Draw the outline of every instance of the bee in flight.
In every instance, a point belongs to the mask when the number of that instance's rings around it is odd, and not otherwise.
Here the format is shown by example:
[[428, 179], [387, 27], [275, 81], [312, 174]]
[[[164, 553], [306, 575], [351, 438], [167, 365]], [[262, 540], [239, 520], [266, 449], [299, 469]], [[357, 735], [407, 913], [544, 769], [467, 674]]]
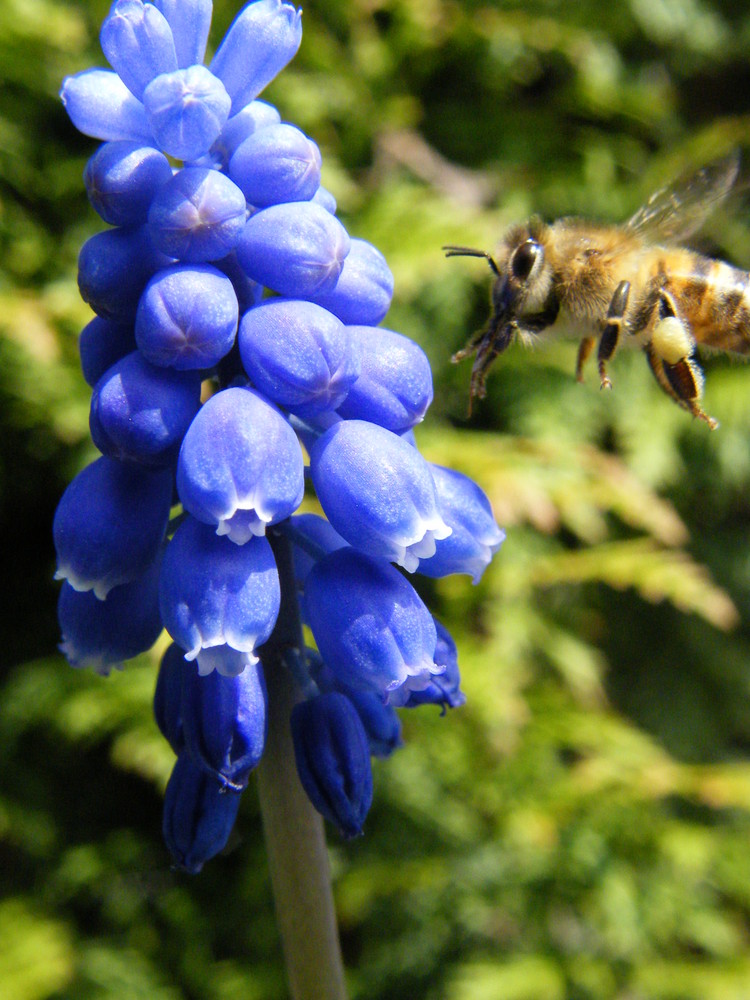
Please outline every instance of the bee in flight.
[[495, 276], [491, 296], [492, 313], [488, 325], [452, 358], [454, 362], [476, 353], [471, 377], [470, 397], [484, 398], [486, 373], [493, 361], [516, 337], [531, 344], [545, 331], [565, 331], [581, 336], [575, 376], [581, 381], [585, 363], [596, 345], [601, 388], [612, 388], [606, 367], [620, 344], [640, 346], [660, 387], [671, 399], [714, 429], [719, 424], [701, 408], [704, 377], [697, 358], [697, 347], [739, 354], [750, 354], [750, 274], [724, 262], [701, 255], [683, 245], [728, 194], [738, 176], [739, 156], [734, 153], [657, 192], [622, 227], [603, 225], [568, 217], [547, 225], [536, 217], [507, 231], [494, 258], [486, 251], [459, 246], [443, 246], [446, 256], [473, 256], [485, 258]]

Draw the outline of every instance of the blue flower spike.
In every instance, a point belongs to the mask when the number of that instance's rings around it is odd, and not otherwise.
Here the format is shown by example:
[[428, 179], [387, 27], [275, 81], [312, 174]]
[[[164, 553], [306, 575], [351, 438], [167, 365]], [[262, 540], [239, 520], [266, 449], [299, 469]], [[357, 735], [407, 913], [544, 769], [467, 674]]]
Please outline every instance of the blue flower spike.
[[[434, 392], [425, 352], [399, 332], [381, 327], [393, 299], [394, 279], [383, 254], [365, 239], [351, 237], [338, 218], [335, 196], [321, 186], [321, 153], [316, 143], [259, 96], [300, 48], [301, 12], [285, 0], [255, 0], [242, 6], [208, 66], [204, 62], [212, 12], [212, 0], [114, 0], [101, 28], [101, 46], [111, 69], [93, 68], [65, 78], [60, 97], [74, 126], [101, 143], [85, 167], [84, 182], [92, 207], [109, 227], [84, 243], [77, 262], [80, 294], [96, 314], [79, 336], [83, 376], [91, 387], [90, 436], [102, 455], [76, 476], [60, 500], [54, 522], [62, 651], [73, 666], [106, 674], [152, 648], [164, 628], [173, 640], [161, 659], [154, 695], [155, 721], [177, 757], [165, 794], [163, 834], [176, 866], [194, 873], [226, 846], [249, 775], [262, 758], [279, 672], [288, 669], [302, 698], [289, 719], [298, 776], [313, 806], [348, 838], [360, 834], [372, 799], [371, 758], [389, 757], [402, 743], [398, 710], [429, 704], [453, 708], [463, 703], [455, 644], [400, 569], [433, 577], [466, 572], [477, 582], [503, 539], [485, 494], [466, 477], [425, 461], [411, 431], [424, 418]], [[325, 515], [300, 513], [307, 479]], [[317, 648], [304, 648], [303, 620]]]

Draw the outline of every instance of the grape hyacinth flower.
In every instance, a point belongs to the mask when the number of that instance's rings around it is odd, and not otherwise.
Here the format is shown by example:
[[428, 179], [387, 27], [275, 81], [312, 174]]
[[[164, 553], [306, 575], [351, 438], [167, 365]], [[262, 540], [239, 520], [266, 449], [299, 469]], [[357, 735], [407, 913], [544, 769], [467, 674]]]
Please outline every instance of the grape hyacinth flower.
[[[372, 797], [371, 757], [387, 757], [402, 744], [397, 708], [426, 704], [455, 707], [463, 703], [454, 642], [428, 610], [407, 574], [469, 573], [476, 582], [503, 539], [486, 497], [470, 479], [426, 462], [410, 434], [432, 401], [432, 377], [424, 352], [400, 333], [381, 327], [393, 295], [393, 276], [378, 248], [346, 233], [332, 195], [320, 186], [321, 154], [315, 142], [258, 97], [295, 54], [301, 42], [301, 13], [284, 0], [256, 0], [244, 6], [205, 66], [212, 0], [115, 0], [101, 29], [101, 45], [111, 69], [90, 69], [64, 80], [60, 97], [75, 127], [100, 142], [83, 175], [91, 204], [109, 228], [88, 239], [79, 256], [79, 292], [96, 314], [80, 336], [83, 374], [93, 389], [90, 427], [102, 456], [78, 474], [61, 499], [55, 519], [63, 651], [71, 663], [104, 673], [152, 647], [163, 626], [174, 640], [162, 658], [154, 699], [155, 720], [178, 757], [166, 789], [163, 832], [176, 866], [194, 873], [226, 846], [250, 773], [260, 761], [259, 782], [267, 827], [293, 839], [307, 805], [300, 788], [297, 822], [274, 820], [273, 797], [295, 768], [312, 805], [349, 837], [361, 833]], [[318, 865], [322, 856], [320, 820], [293, 849]], [[305, 450], [309, 455], [309, 479], [325, 516], [296, 514], [304, 495]], [[305, 649], [301, 619], [310, 625], [317, 649]], [[317, 968], [306, 995], [319, 991], [322, 972]]]

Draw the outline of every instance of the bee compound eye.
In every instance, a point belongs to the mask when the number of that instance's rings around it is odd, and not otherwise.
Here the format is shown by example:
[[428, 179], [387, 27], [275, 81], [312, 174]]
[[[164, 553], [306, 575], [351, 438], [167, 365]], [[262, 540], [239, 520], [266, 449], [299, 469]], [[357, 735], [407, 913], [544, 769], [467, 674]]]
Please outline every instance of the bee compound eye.
[[541, 252], [541, 247], [539, 243], [532, 239], [528, 239], [517, 248], [512, 257], [511, 264], [511, 269], [513, 276], [517, 279], [522, 281], [526, 280], [529, 276], [537, 259]]

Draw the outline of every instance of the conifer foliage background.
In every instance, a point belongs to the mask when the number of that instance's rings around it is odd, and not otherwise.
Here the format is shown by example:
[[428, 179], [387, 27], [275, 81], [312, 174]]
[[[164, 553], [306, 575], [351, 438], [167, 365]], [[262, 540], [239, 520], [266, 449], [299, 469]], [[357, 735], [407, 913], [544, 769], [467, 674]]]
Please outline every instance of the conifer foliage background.
[[[376, 769], [377, 794], [364, 839], [330, 842], [343, 943], [353, 996], [361, 1000], [741, 1000], [750, 990], [750, 369], [719, 358], [707, 361], [706, 407], [722, 424], [711, 434], [660, 394], [642, 357], [622, 351], [612, 366], [614, 392], [600, 393], [593, 371], [582, 388], [574, 381], [575, 344], [508, 352], [493, 369], [487, 398], [467, 424], [468, 364], [452, 368], [448, 358], [486, 318], [489, 273], [480, 261], [443, 259], [445, 242], [492, 248], [504, 226], [533, 212], [623, 221], [656, 186], [731, 149], [750, 146], [750, 13], [740, 0], [628, 0], [624, 3], [475, 0], [314, 0], [305, 7], [301, 53], [265, 96], [322, 145], [326, 176], [350, 231], [380, 246], [396, 276], [396, 300], [385, 324], [419, 340], [435, 367], [436, 401], [418, 438], [429, 458], [461, 469], [482, 483], [509, 538], [478, 588], [463, 579], [426, 584], [460, 643], [468, 705], [445, 718], [427, 709], [405, 716], [406, 747]], [[87, 442], [88, 391], [77, 369], [76, 335], [89, 317], [74, 283], [78, 247], [100, 225], [86, 203], [80, 173], [94, 147], [70, 126], [56, 97], [62, 76], [102, 60], [95, 34], [109, 4], [40, 0], [1, 0], [0, 9], [0, 566], [0, 983], [6, 1000], [275, 999], [285, 994], [259, 821], [252, 793], [246, 796], [231, 849], [193, 879], [171, 873], [160, 835], [161, 795], [171, 762], [149, 714], [155, 664], [146, 658], [108, 681], [71, 671], [57, 654], [50, 517], [63, 486], [92, 455]], [[701, 247], [750, 268], [750, 212], [741, 195], [706, 226]], [[213, 38], [220, 38], [238, 5], [216, 0]]]

